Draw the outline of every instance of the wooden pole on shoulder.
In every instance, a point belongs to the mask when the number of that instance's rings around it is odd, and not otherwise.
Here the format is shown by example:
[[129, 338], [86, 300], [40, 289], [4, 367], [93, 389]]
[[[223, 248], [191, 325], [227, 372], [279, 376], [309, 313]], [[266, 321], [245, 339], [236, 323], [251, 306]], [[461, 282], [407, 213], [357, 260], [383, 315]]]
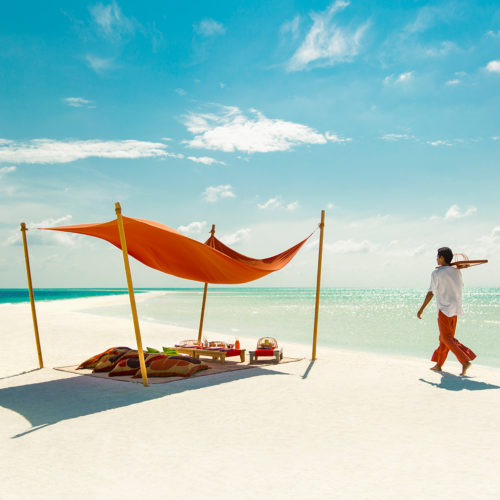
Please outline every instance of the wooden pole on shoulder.
[[313, 339], [312, 358], [313, 362], [316, 359], [317, 329], [318, 325], [319, 310], [320, 288], [321, 279], [322, 257], [323, 246], [324, 230], [324, 226], [325, 212], [323, 209], [321, 212], [321, 221], [319, 225], [320, 231], [319, 249], [318, 258], [317, 280], [316, 293], [315, 309], [314, 328]]
[[122, 216], [120, 203], [116, 202], [115, 207], [120, 238], [127, 281], [129, 295], [133, 319], [138, 351], [139, 360], [143, 384], [146, 388], [149, 385], [148, 382], [141, 337], [139, 325], [136, 305], [129, 263], [126, 239]]
[[40, 342], [39, 335], [33, 290], [28, 251], [26, 233], [27, 229], [26, 225], [23, 221], [21, 224], [21, 228], [23, 243], [25, 259], [27, 276], [31, 309], [34, 329], [36, 345], [39, 363], [39, 367], [43, 369], [43, 361]]
[[[198, 338], [198, 342], [201, 342], [202, 333], [203, 327], [204, 317], [206, 301], [207, 293], [208, 283], [204, 283], [204, 290], [202, 304], [201, 314], [199, 328]], [[213, 236], [215, 232], [215, 225], [212, 225], [212, 230], [211, 228], [210, 234]]]

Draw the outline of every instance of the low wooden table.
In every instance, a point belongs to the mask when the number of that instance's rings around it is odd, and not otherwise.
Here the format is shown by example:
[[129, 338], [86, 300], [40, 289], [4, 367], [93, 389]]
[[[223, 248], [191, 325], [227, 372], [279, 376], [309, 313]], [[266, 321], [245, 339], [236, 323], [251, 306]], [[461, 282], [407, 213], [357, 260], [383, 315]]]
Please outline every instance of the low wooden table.
[[245, 362], [245, 349], [230, 349], [226, 350], [206, 349], [183, 347], [174, 347], [178, 352], [184, 354], [188, 354], [198, 359], [201, 356], [209, 356], [213, 359], [217, 359], [221, 361], [221, 364], [225, 362], [226, 357], [236, 356], [240, 356], [241, 362]]

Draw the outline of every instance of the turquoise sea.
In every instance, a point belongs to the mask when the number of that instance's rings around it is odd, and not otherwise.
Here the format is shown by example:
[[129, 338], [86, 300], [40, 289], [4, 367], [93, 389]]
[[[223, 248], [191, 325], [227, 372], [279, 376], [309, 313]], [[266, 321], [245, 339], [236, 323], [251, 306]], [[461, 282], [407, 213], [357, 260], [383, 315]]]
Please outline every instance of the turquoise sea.
[[[323, 346], [429, 358], [437, 345], [436, 305], [434, 301], [429, 304], [421, 321], [415, 316], [426, 293], [425, 289], [386, 289], [324, 288], [321, 293], [318, 335], [318, 344]], [[311, 344], [313, 331], [315, 289], [302, 288], [209, 288], [204, 325], [205, 329], [231, 335], [256, 338], [269, 335], [283, 341]], [[465, 317], [459, 319], [457, 338], [478, 354], [477, 363], [500, 367], [500, 288], [469, 288], [464, 291]], [[195, 289], [166, 289], [164, 294], [138, 302], [139, 319], [198, 329], [203, 289]], [[127, 293], [122, 289], [79, 289], [61, 290], [47, 289], [34, 292], [38, 300], [50, 300]], [[128, 305], [89, 309], [93, 313], [106, 316], [130, 317], [130, 309]], [[0, 302], [19, 302], [19, 294], [17, 300], [6, 300], [9, 291], [1, 290]], [[25, 301], [28, 296], [25, 290]]]

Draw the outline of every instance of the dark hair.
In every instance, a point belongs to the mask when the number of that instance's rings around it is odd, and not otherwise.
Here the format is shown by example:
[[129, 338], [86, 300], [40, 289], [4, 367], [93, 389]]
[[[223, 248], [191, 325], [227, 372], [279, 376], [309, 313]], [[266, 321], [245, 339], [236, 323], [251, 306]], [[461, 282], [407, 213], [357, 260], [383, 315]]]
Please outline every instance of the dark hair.
[[438, 256], [442, 256], [445, 260], [447, 264], [450, 264], [453, 258], [453, 253], [451, 249], [447, 247], [442, 247], [438, 249], [437, 254]]

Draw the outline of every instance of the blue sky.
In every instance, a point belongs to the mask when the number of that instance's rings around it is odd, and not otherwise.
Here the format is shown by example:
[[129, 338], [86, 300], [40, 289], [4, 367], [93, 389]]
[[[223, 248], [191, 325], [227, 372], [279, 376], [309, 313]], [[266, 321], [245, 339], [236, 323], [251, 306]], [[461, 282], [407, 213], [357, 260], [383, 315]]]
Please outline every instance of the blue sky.
[[[105, 221], [114, 218], [114, 201], [120, 201], [125, 215], [157, 220], [204, 241], [213, 222], [219, 236], [239, 251], [259, 258], [282, 251], [312, 231], [323, 208], [326, 212], [324, 285], [333, 286], [426, 286], [437, 247], [447, 245], [474, 258], [490, 258], [491, 264], [467, 271], [466, 284], [498, 286], [500, 238], [499, 197], [500, 163], [500, 3], [483, 1], [407, 2], [316, 1], [232, 2], [131, 2], [28, 2], [4, 5], [0, 23], [0, 269], [3, 287], [26, 285], [18, 227], [22, 220], [32, 227]], [[29, 236], [35, 286], [124, 286], [123, 269], [116, 249], [95, 239], [30, 231]], [[283, 271], [254, 284], [264, 286], [314, 286], [317, 248], [313, 242]], [[134, 264], [134, 279], [136, 286], [194, 286]]]

